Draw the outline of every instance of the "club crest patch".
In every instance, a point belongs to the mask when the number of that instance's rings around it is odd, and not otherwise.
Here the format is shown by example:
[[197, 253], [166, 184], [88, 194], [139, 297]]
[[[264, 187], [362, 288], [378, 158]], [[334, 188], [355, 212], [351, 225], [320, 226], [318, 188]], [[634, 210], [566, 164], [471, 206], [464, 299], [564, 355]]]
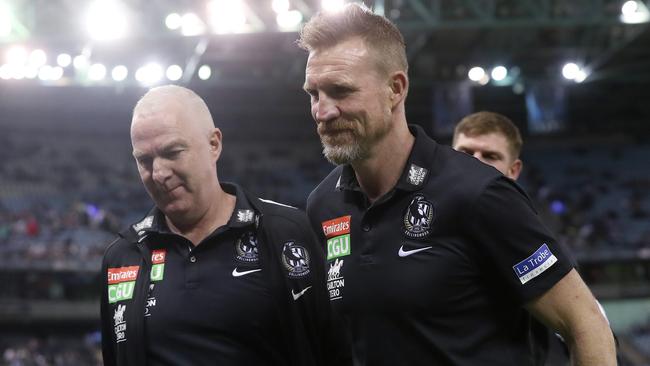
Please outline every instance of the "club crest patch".
[[430, 235], [435, 214], [435, 209], [433, 204], [422, 195], [416, 195], [412, 200], [406, 210], [404, 217], [403, 228], [403, 232], [406, 237], [413, 239], [423, 239]]
[[288, 272], [288, 277], [297, 278], [303, 277], [309, 273], [309, 253], [303, 246], [299, 245], [293, 241], [285, 242], [282, 252], [282, 261]]
[[143, 230], [151, 228], [153, 225], [154, 216], [148, 216], [141, 221], [133, 225], [132, 226], [133, 230], [139, 234]]
[[255, 218], [254, 211], [249, 209], [239, 209], [237, 212], [237, 221], [241, 223], [251, 223], [253, 222]]
[[259, 260], [259, 258], [256, 234], [252, 231], [247, 231], [242, 235], [235, 241], [235, 245], [236, 259], [245, 263], [257, 263]]
[[412, 164], [410, 165], [407, 181], [412, 185], [417, 186], [421, 186], [424, 182], [428, 174], [428, 170], [422, 167]]

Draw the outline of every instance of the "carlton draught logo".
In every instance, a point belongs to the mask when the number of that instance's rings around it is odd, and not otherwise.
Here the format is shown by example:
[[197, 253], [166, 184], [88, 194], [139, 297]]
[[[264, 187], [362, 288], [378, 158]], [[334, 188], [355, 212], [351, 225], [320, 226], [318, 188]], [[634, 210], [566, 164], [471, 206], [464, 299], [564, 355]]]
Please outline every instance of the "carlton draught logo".
[[119, 301], [127, 300], [133, 298], [135, 283], [137, 277], [139, 266], [127, 266], [129, 267], [109, 268], [107, 273], [108, 285], [108, 295], [109, 303], [115, 303]]
[[166, 254], [166, 249], [153, 250], [151, 259], [152, 261], [152, 266], [150, 274], [150, 281], [158, 281], [163, 280], [165, 262]]
[[350, 239], [350, 228], [351, 216], [349, 215], [325, 221], [322, 224], [323, 231], [327, 239], [327, 260], [335, 259], [336, 258], [349, 255], [351, 250]]

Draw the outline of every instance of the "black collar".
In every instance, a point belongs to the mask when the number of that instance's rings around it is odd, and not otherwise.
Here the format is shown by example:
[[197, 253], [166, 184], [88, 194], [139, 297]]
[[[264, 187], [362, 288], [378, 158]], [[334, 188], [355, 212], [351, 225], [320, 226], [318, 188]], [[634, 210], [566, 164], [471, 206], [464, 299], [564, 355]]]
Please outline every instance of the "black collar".
[[[256, 224], [260, 212], [254, 207], [241, 187], [232, 183], [220, 183], [221, 187], [226, 193], [235, 195], [236, 199], [235, 207], [227, 224], [227, 228], [240, 228]], [[120, 233], [123, 237], [137, 241], [141, 240], [146, 234], [157, 233], [171, 233], [166, 222], [164, 215], [161, 210], [154, 206], [143, 219], [129, 227]]]
[[[426, 185], [431, 174], [430, 169], [433, 163], [438, 144], [433, 139], [429, 138], [421, 127], [416, 125], [409, 125], [409, 130], [415, 138], [415, 141], [404, 169], [397, 183], [395, 188], [406, 191], [415, 191], [419, 190]], [[342, 171], [336, 185], [336, 190], [361, 190], [355, 174], [354, 170], [350, 164], [346, 164], [342, 166]]]

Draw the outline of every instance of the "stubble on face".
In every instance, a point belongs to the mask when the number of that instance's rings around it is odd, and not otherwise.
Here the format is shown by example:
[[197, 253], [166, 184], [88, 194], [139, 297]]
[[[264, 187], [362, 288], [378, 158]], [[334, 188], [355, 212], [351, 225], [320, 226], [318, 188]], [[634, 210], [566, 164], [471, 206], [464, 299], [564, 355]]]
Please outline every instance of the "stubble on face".
[[339, 98], [337, 108], [341, 108], [339, 117], [333, 120], [319, 120], [315, 117], [317, 124], [317, 130], [323, 149], [323, 155], [329, 162], [336, 165], [347, 164], [365, 160], [371, 157], [374, 146], [390, 131], [390, 112], [385, 115], [386, 107], [381, 105], [383, 96], [378, 92], [382, 87], [382, 75], [375, 75], [371, 66], [374, 62], [375, 54], [369, 51], [362, 39], [351, 39], [328, 49], [316, 56], [310, 55], [308, 66], [317, 81], [320, 75], [334, 74], [334, 76], [322, 76], [325, 81], [325, 89], [334, 85], [341, 85], [350, 90], [345, 98]]

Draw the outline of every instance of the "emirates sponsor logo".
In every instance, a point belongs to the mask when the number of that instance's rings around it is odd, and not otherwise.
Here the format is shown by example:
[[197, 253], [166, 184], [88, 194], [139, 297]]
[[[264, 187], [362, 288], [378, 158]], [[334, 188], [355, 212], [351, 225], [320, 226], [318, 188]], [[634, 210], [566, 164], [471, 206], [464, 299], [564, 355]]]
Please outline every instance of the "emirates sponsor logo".
[[158, 250], [154, 250], [152, 253], [151, 261], [152, 259], [152, 264], [156, 264], [165, 263], [166, 251], [165, 249], [160, 249]]
[[135, 281], [137, 277], [138, 269], [139, 271], [139, 266], [127, 266], [129, 267], [109, 268], [107, 274], [108, 278], [108, 284], [115, 284], [124, 282]]
[[323, 231], [326, 237], [329, 238], [350, 233], [350, 220], [352, 216], [348, 215], [322, 222]]

